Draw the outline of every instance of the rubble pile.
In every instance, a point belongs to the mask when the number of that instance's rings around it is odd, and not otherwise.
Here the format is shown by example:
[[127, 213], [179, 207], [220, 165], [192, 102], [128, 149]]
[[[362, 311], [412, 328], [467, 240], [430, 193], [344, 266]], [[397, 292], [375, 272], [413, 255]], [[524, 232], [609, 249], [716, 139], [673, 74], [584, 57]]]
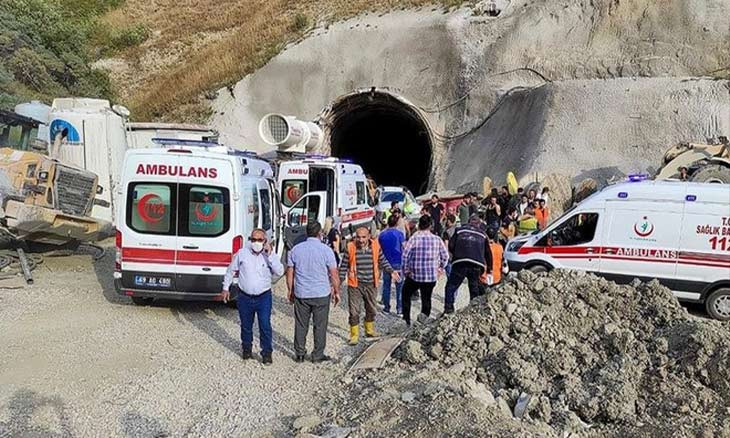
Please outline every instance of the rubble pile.
[[699, 319], [688, 314], [667, 289], [654, 282], [619, 285], [582, 272], [557, 271], [537, 275], [524, 270], [488, 295], [472, 302], [466, 309], [415, 329], [394, 354], [395, 364], [375, 373], [355, 376], [344, 397], [328, 406], [333, 422], [357, 428], [362, 436], [394, 433], [416, 434], [427, 431], [434, 434], [493, 436], [509, 433], [524, 436], [659, 436], [730, 436], [730, 344], [725, 327], [719, 322]]

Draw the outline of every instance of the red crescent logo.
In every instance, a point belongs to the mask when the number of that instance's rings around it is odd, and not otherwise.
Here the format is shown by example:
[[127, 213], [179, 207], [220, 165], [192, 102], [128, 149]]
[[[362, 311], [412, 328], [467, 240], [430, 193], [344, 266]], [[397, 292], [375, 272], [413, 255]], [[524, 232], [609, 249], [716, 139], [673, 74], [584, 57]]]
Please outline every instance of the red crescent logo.
[[650, 223], [649, 222], [649, 227], [646, 232], [641, 232], [638, 227], [638, 223], [637, 222], [634, 226], [634, 231], [638, 236], [643, 237], [647, 237], [653, 233], [654, 229], [654, 225]]
[[286, 189], [286, 195], [289, 201], [293, 203], [294, 202], [298, 200], [300, 196], [300, 191], [298, 187], [294, 186], [291, 186]]
[[137, 207], [138, 214], [144, 222], [153, 223], [159, 222], [163, 219], [165, 212], [165, 207], [161, 197], [154, 193], [148, 193], [139, 200]]
[[218, 213], [218, 209], [214, 206], [211, 207], [211, 213], [206, 215], [202, 210], [202, 204], [198, 203], [195, 207], [194, 212], [195, 215], [198, 220], [204, 222], [208, 222], [212, 221], [217, 217]]

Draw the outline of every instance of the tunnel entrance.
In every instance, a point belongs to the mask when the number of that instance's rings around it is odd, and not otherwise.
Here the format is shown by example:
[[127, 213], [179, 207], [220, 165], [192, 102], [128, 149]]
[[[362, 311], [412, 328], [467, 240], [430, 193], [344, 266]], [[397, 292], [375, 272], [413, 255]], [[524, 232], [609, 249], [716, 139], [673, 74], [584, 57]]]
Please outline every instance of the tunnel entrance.
[[424, 192], [428, 187], [431, 168], [432, 150], [431, 138], [428, 127], [421, 117], [410, 105], [387, 93], [372, 91], [350, 95], [337, 102], [329, 113], [330, 140], [331, 154], [337, 157], [351, 159], [362, 166], [366, 174], [371, 175], [378, 185], [406, 186], [416, 196]]

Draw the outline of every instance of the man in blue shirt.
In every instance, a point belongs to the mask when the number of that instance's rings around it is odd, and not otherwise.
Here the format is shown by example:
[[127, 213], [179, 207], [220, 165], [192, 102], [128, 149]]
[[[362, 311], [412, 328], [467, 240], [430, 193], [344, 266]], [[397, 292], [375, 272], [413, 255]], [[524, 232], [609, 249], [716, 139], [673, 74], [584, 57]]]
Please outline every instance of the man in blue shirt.
[[222, 297], [225, 303], [230, 299], [230, 287], [236, 274], [238, 290], [237, 304], [241, 325], [242, 356], [243, 360], [252, 359], [253, 327], [254, 317], [258, 319], [261, 354], [263, 364], [268, 365], [272, 363], [272, 329], [271, 325], [272, 295], [271, 287], [272, 283], [272, 276], [279, 277], [283, 275], [284, 268], [277, 255], [273, 252], [264, 230], [255, 228], [249, 238], [249, 242], [234, 255], [224, 277]]
[[[378, 240], [382, 251], [386, 259], [394, 271], [400, 271], [402, 266], [402, 254], [405, 241], [405, 235], [397, 228], [399, 220], [399, 215], [393, 214], [388, 219], [388, 228], [379, 235]], [[387, 270], [382, 273], [383, 279], [382, 293], [383, 311], [390, 314], [390, 304], [392, 276]], [[396, 292], [396, 311], [399, 316], [402, 315], [402, 289], [404, 278], [405, 277], [401, 275], [395, 286]]]
[[330, 301], [336, 305], [340, 302], [340, 285], [337, 265], [333, 250], [322, 242], [322, 226], [317, 222], [312, 222], [306, 227], [307, 240], [294, 246], [288, 255], [286, 278], [287, 282], [289, 301], [294, 304], [295, 325], [294, 344], [296, 362], [303, 362], [306, 352], [306, 338], [309, 328], [310, 316], [313, 320], [314, 347], [311, 358], [313, 363], [322, 362], [332, 359], [324, 354], [330, 305]]

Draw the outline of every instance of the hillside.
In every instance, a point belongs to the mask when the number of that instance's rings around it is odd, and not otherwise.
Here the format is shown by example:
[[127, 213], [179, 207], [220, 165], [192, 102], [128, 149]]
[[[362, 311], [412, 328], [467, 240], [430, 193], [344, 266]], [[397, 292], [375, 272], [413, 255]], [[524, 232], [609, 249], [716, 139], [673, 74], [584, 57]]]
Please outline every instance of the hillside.
[[92, 2], [80, 0], [3, 0], [0, 4], [0, 56], [3, 61], [0, 65], [0, 108], [8, 108], [19, 102], [35, 99], [47, 101], [62, 95], [73, 95], [109, 98], [113, 96], [112, 86], [106, 72], [89, 67], [92, 56], [90, 48], [93, 39], [97, 37], [99, 44], [104, 33], [97, 26], [97, 17], [115, 7], [119, 6], [122, 0], [99, 0]]
[[181, 121], [205, 121], [210, 114], [209, 103], [205, 98], [215, 96], [211, 92], [218, 88], [231, 85], [247, 74], [254, 72], [282, 50], [286, 44], [301, 39], [316, 26], [325, 27], [329, 24], [367, 11], [386, 11], [426, 6], [435, 10], [446, 10], [466, 2], [459, 0], [319, 0], [303, 2], [292, 0], [225, 0], [209, 1], [192, 0], [168, 1], [127, 0], [123, 6], [107, 14], [102, 22], [113, 28], [141, 26], [149, 30], [149, 39], [142, 44], [97, 62], [96, 66], [109, 70], [122, 100], [130, 106], [134, 117], [138, 120], [159, 119]]

